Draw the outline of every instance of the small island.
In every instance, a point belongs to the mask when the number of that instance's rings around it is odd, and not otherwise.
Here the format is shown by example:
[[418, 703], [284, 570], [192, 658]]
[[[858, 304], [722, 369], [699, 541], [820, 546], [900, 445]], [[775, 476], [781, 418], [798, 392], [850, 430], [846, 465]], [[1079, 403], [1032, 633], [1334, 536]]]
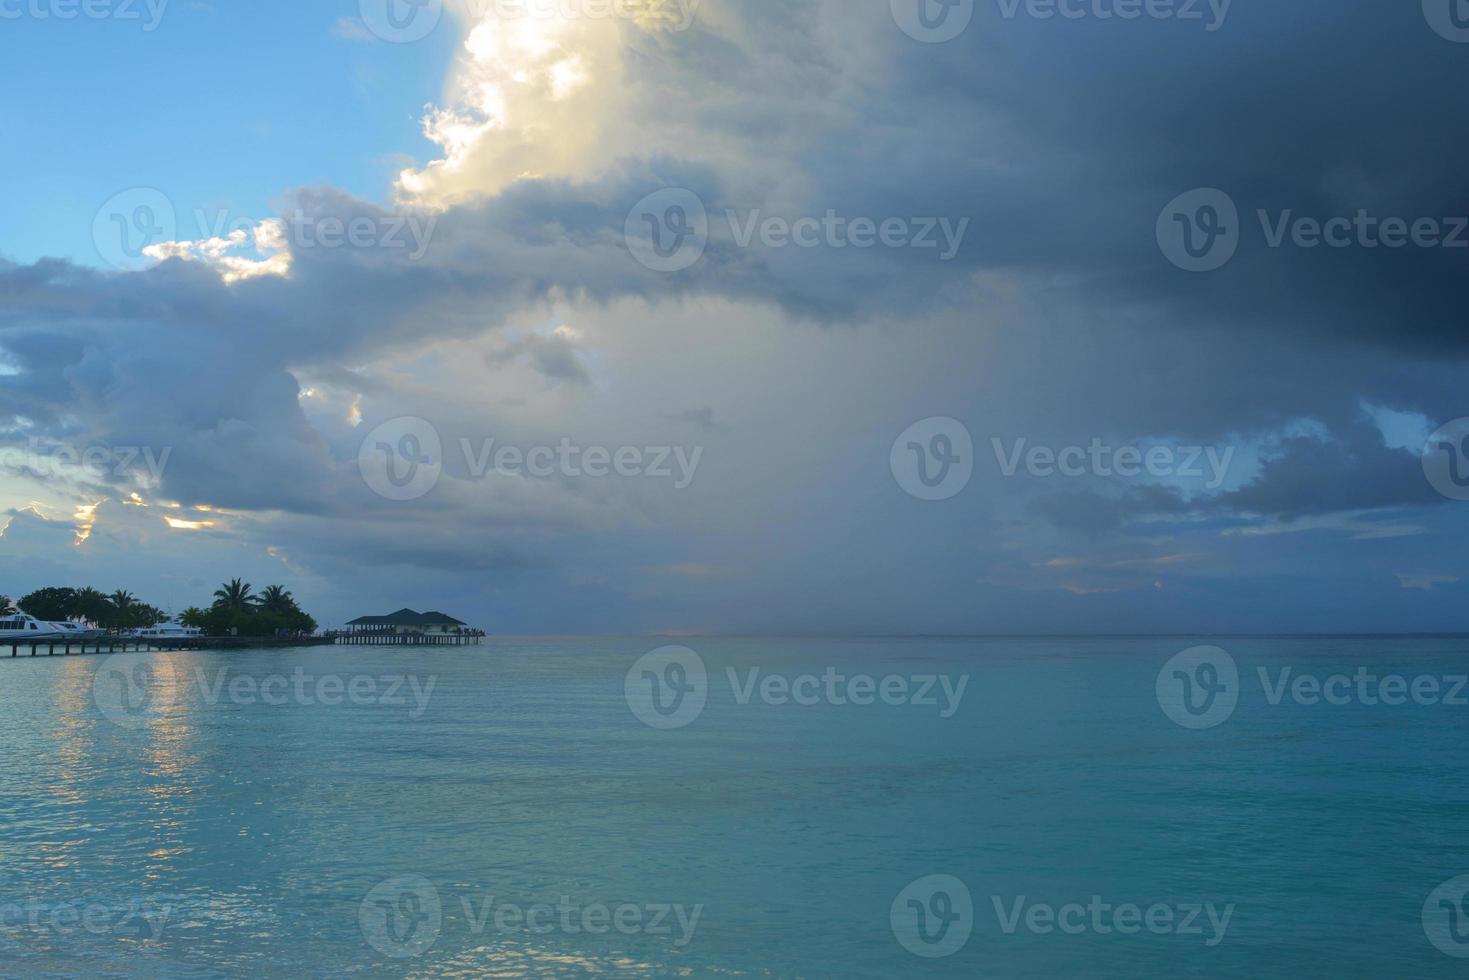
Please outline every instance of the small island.
[[[301, 609], [292, 594], [284, 586], [274, 585], [257, 594], [249, 583], [237, 578], [223, 584], [214, 592], [212, 605], [207, 608], [189, 607], [176, 618], [180, 626], [208, 636], [270, 637], [309, 636], [317, 631], [317, 621]], [[21, 613], [50, 624], [75, 624], [109, 635], [122, 635], [137, 631], [150, 630], [170, 621], [167, 612], [140, 600], [130, 592], [121, 590], [105, 594], [94, 588], [47, 587], [14, 601], [0, 597], [0, 616]]]
[[440, 646], [477, 644], [487, 634], [441, 612], [420, 613], [406, 607], [386, 616], [366, 616], [352, 621], [345, 630], [318, 631], [317, 621], [303, 610], [286, 587], [273, 584], [257, 594], [251, 584], [235, 577], [215, 590], [210, 607], [188, 607], [174, 621], [162, 610], [121, 589], [107, 595], [94, 588], [46, 587], [31, 593], [16, 601], [0, 596], [0, 628], [12, 622], [16, 629], [0, 629], [0, 646], [10, 646], [12, 658], [26, 647], [34, 657], [43, 650], [49, 655], [70, 654], [74, 645], [82, 654], [154, 649], [163, 650], [273, 646], [354, 645]]

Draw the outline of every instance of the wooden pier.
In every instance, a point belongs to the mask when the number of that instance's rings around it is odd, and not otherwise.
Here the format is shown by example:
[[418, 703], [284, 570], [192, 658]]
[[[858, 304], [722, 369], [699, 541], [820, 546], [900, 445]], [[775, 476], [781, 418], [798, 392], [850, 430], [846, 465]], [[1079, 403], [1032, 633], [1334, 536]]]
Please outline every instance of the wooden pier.
[[154, 637], [139, 638], [119, 636], [82, 639], [55, 638], [30, 640], [12, 639], [0, 640], [0, 650], [10, 647], [10, 657], [20, 657], [25, 651], [31, 657], [42, 656], [100, 655], [131, 652], [152, 652], [213, 649], [278, 648], [332, 645], [335, 639], [328, 637], [258, 638], [228, 636], [224, 637]]
[[478, 645], [483, 635], [478, 631], [468, 631], [457, 633], [401, 633], [389, 631], [362, 630], [328, 633], [337, 645], [382, 646], [455, 646]]
[[84, 639], [70, 639], [62, 637], [25, 640], [16, 638], [0, 640], [0, 652], [9, 647], [11, 657], [98, 655], [132, 652], [158, 652], [162, 651], [279, 648], [340, 645], [379, 646], [456, 646], [479, 645], [483, 634], [476, 631], [453, 634], [380, 633], [359, 631], [355, 632], [333, 632], [320, 636], [275, 638], [226, 637], [104, 637]]
[[29, 640], [12, 639], [0, 641], [0, 649], [9, 646], [11, 657], [18, 657], [26, 650], [30, 656], [83, 655], [96, 655], [129, 652], [193, 649], [199, 649], [203, 644], [203, 638], [146, 638], [103, 637], [92, 639], [68, 639], [64, 638]]

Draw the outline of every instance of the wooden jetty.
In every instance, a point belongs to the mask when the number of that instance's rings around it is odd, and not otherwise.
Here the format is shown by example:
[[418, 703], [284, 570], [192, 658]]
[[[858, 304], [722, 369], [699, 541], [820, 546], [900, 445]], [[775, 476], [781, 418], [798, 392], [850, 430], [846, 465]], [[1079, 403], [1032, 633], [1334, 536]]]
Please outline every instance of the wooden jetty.
[[478, 645], [484, 635], [481, 631], [466, 631], [454, 633], [409, 633], [386, 630], [353, 630], [328, 634], [339, 645], [380, 646], [455, 646]]
[[0, 640], [0, 651], [9, 646], [11, 658], [26, 652], [31, 656], [97, 655], [130, 652], [154, 652], [183, 650], [259, 648], [331, 645], [334, 641], [329, 637], [257, 638], [229, 636], [223, 637], [149, 637], [141, 638], [117, 636], [84, 639], [52, 638], [35, 640], [12, 638]]
[[440, 634], [418, 634], [383, 632], [331, 632], [321, 636], [274, 638], [231, 637], [103, 637], [84, 639], [60, 637], [33, 639], [7, 638], [0, 641], [0, 652], [9, 646], [11, 658], [23, 656], [43, 656], [99, 655], [130, 652], [153, 652], [191, 650], [245, 649], [340, 645], [385, 646], [453, 646], [478, 645], [484, 634], [478, 631], [467, 631], [462, 633]]

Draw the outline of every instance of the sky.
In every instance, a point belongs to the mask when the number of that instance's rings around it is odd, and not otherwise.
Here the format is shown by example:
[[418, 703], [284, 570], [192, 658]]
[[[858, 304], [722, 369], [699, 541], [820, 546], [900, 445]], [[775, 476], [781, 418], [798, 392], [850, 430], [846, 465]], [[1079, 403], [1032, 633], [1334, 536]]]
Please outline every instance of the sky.
[[1469, 398], [1464, 393], [1469, 136], [1454, 122], [1469, 38], [1449, 0], [1404, 4], [995, 0], [251, 0], [0, 0], [0, 52], [18, 83], [0, 106], [0, 594], [57, 584], [127, 590], [174, 612], [205, 602], [222, 579], [286, 585], [325, 626], [406, 606], [439, 609], [498, 634], [884, 634], [1469, 632]]

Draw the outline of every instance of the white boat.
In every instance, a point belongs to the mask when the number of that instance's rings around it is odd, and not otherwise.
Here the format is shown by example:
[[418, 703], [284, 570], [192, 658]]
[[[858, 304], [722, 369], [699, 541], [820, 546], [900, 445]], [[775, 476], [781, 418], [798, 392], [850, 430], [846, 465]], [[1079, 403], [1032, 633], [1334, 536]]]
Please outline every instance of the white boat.
[[198, 628], [186, 627], [173, 622], [168, 622], [144, 629], [135, 630], [129, 633], [129, 637], [142, 639], [147, 638], [191, 638], [200, 636], [201, 632]]
[[43, 622], [23, 613], [18, 613], [0, 619], [0, 641], [28, 640], [42, 640], [59, 639], [63, 634], [51, 623]]
[[53, 621], [46, 624], [58, 631], [64, 639], [85, 640], [96, 639], [102, 635], [102, 631], [83, 624], [69, 621], [61, 622]]

